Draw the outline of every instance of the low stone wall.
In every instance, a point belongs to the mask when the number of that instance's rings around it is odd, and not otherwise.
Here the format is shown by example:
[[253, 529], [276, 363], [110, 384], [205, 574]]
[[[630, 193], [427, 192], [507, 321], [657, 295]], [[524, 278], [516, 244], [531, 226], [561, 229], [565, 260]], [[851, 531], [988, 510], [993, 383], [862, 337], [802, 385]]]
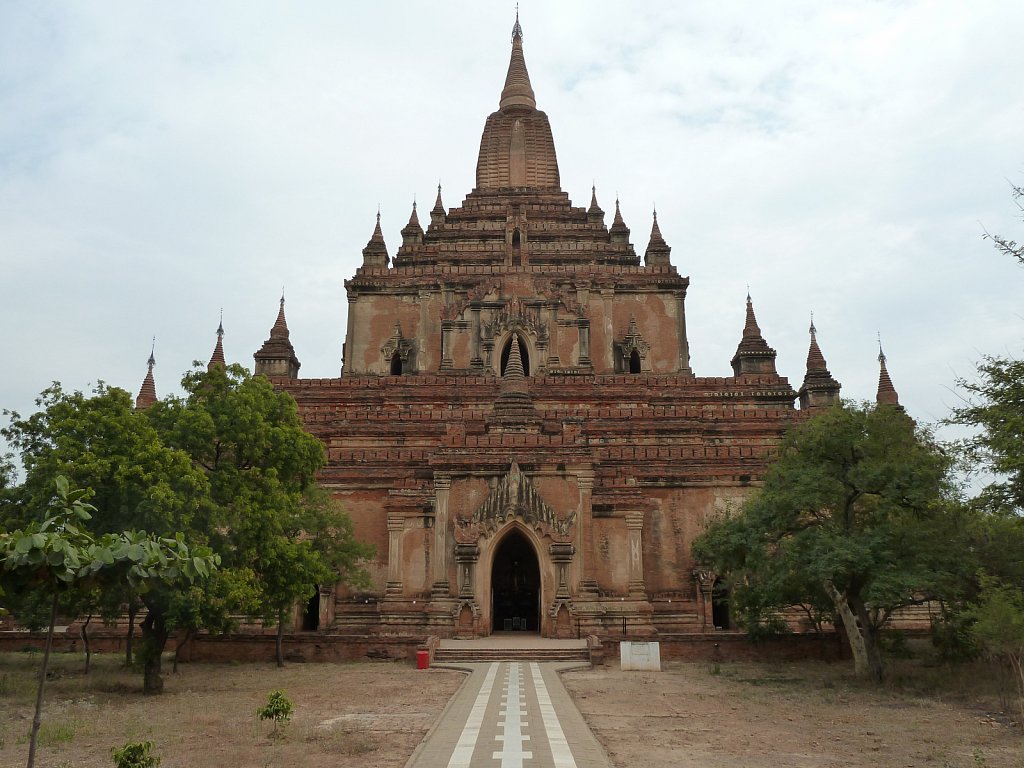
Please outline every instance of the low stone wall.
[[[749, 662], [788, 661], [812, 659], [831, 661], [851, 658], [842, 636], [835, 633], [817, 635], [799, 634], [770, 640], [751, 642], [745, 633], [720, 633], [710, 634], [661, 635], [647, 639], [660, 643], [661, 660], [725, 662], [745, 661]], [[602, 640], [607, 658], [617, 658], [619, 654], [618, 639], [609, 639]]]
[[[795, 634], [772, 640], [750, 642], [744, 633], [719, 632], [712, 634], [661, 635], [647, 639], [659, 641], [662, 660], [726, 662], [735, 661], [783, 661], [813, 659], [829, 661], [851, 658], [844, 639], [838, 634]], [[282, 638], [285, 659], [292, 662], [337, 662], [371, 660], [397, 660], [415, 663], [416, 651], [421, 648], [433, 650], [430, 639], [409, 636], [337, 635], [310, 633], [289, 633]], [[239, 633], [223, 636], [200, 635], [189, 639], [179, 655], [183, 661], [252, 662], [269, 662], [275, 659], [275, 635], [269, 633]], [[31, 648], [43, 649], [45, 634], [22, 631], [0, 631], [0, 651], [16, 652]], [[89, 634], [93, 652], [124, 653], [125, 632], [99, 629]], [[592, 663], [601, 664], [605, 658], [618, 658], [620, 638], [592, 638], [588, 639]], [[55, 634], [53, 646], [55, 652], [83, 652], [83, 645], [77, 631], [72, 630]], [[167, 643], [167, 652], [176, 651], [176, 640], [173, 636]], [[136, 651], [142, 639], [136, 634]]]

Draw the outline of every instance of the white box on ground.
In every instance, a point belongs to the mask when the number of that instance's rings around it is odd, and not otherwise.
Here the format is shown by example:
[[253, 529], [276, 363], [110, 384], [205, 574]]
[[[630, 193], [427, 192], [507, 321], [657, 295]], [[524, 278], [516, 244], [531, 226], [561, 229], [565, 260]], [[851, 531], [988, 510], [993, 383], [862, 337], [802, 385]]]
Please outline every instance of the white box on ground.
[[660, 652], [660, 643], [645, 641], [620, 641], [620, 669], [628, 671], [661, 671]]

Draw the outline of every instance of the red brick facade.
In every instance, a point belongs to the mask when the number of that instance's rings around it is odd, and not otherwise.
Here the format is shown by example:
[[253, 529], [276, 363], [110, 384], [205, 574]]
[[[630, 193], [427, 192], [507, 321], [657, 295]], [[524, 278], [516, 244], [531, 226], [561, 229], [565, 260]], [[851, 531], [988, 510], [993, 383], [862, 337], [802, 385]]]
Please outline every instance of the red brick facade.
[[[731, 378], [699, 378], [690, 370], [685, 308], [689, 279], [678, 274], [655, 219], [643, 260], [637, 254], [617, 206], [610, 228], [594, 194], [589, 208], [575, 207], [561, 187], [548, 117], [536, 108], [517, 22], [509, 71], [498, 111], [486, 119], [477, 168], [477, 185], [457, 208], [444, 209], [440, 190], [425, 231], [414, 208], [395, 258], [388, 253], [378, 222], [356, 275], [346, 283], [349, 308], [340, 379], [300, 379], [282, 308], [269, 340], [256, 356], [256, 368], [296, 398], [308, 431], [323, 440], [330, 458], [321, 478], [352, 515], [358, 535], [378, 547], [370, 594], [323, 589], [318, 626], [335, 633], [469, 636], [505, 629], [535, 631], [547, 636], [654, 634], [713, 631], [712, 579], [690, 556], [690, 543], [709, 517], [738, 502], [760, 478], [785, 429], [804, 414], [793, 406], [798, 393], [775, 369], [775, 352], [763, 341], [750, 300]], [[837, 398], [839, 389], [817, 351], [812, 407]]]

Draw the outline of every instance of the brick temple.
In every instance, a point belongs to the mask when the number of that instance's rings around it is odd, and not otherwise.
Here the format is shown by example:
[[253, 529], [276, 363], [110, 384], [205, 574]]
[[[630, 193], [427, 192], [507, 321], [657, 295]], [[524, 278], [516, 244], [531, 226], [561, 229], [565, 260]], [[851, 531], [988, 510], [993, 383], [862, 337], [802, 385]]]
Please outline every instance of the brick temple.
[[[708, 518], [739, 502], [760, 481], [784, 431], [816, 408], [836, 402], [841, 387], [829, 373], [812, 328], [806, 374], [799, 392], [776, 370], [776, 351], [763, 339], [749, 295], [730, 377], [700, 377], [690, 368], [686, 316], [688, 278], [679, 274], [655, 215], [641, 257], [616, 203], [609, 227], [595, 191], [587, 207], [575, 206], [562, 187], [549, 117], [538, 109], [525, 61], [519, 19], [513, 28], [511, 58], [498, 106], [483, 125], [474, 187], [456, 208], [444, 207], [441, 188], [423, 224], [414, 204], [393, 258], [377, 223], [355, 275], [347, 281], [348, 319], [340, 378], [302, 379], [282, 305], [268, 340], [255, 355], [256, 370], [296, 398], [306, 428], [324, 442], [329, 459], [320, 479], [352, 516], [358, 536], [377, 545], [370, 592], [357, 594], [326, 584], [305, 609], [304, 627], [334, 634], [466, 637], [516, 630], [551, 637], [700, 633], [727, 626], [727, 612], [715, 605], [716, 578], [691, 557], [690, 543]], [[890, 403], [896, 400], [883, 360], [884, 388]]]

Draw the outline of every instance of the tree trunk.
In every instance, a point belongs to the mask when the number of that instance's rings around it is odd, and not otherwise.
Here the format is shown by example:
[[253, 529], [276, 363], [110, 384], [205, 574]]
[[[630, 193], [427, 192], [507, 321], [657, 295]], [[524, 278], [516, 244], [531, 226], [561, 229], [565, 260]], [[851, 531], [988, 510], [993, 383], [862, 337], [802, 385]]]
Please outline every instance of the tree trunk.
[[53, 599], [44, 650], [44, 655], [38, 681], [34, 715], [30, 739], [30, 744], [28, 757], [27, 768], [34, 768], [39, 729], [41, 725], [41, 713], [45, 683], [58, 603], [58, 595], [55, 591]]
[[877, 650], [872, 638], [868, 634], [868, 629], [866, 623], [862, 626], [858, 617], [851, 606], [847, 595], [837, 590], [831, 580], [826, 580], [823, 585], [826, 592], [832, 600], [840, 617], [848, 639], [855, 666], [855, 674], [859, 677], [873, 677], [877, 680], [881, 680], [881, 667]]
[[125, 663], [127, 667], [131, 667], [133, 663], [133, 645], [135, 622], [138, 610], [138, 604], [133, 600], [129, 600], [128, 607], [128, 629], [126, 637], [125, 654]]
[[184, 637], [178, 642], [177, 641], [173, 659], [172, 674], [177, 674], [181, 651], [187, 643], [191, 640], [193, 631], [191, 627], [185, 629]]
[[876, 681], [881, 682], [883, 675], [883, 669], [880, 650], [878, 645], [876, 631], [872, 625], [864, 602], [858, 596], [850, 599], [850, 604], [857, 617], [859, 626], [864, 637], [870, 674], [874, 677]]
[[88, 632], [88, 626], [93, 615], [90, 612], [87, 616], [80, 629], [80, 635], [82, 639], [85, 652], [85, 675], [89, 675], [91, 667], [91, 653], [90, 640]]
[[161, 664], [162, 656], [169, 634], [162, 615], [150, 608], [146, 617], [141, 624], [143, 644], [140, 654], [143, 660], [144, 670], [144, 682], [143, 693], [149, 695], [157, 695], [163, 692], [163, 680], [161, 674]]
[[283, 635], [285, 614], [284, 609], [279, 609], [277, 620], [277, 628], [275, 644], [276, 659], [276, 663], [279, 668], [284, 666], [283, 649]]

